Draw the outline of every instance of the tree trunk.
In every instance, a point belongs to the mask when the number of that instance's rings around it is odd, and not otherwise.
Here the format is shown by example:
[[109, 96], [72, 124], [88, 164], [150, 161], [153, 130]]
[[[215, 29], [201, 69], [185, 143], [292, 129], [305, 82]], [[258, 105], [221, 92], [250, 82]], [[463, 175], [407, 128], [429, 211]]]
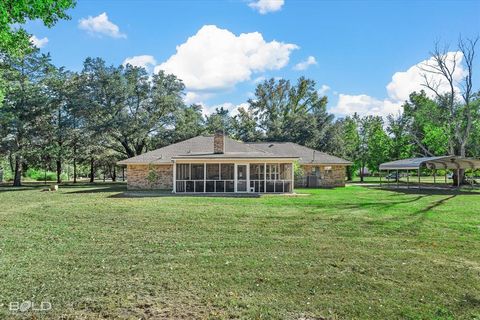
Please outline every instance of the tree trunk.
[[116, 167], [114, 163], [113, 168], [113, 172], [111, 176], [112, 180], [112, 182], [116, 182]]
[[20, 155], [16, 155], [15, 158], [15, 169], [13, 186], [15, 187], [20, 186], [22, 185], [21, 181], [22, 171], [22, 159]]
[[350, 166], [348, 166], [346, 170], [347, 178], [348, 181], [352, 181], [353, 176], [352, 171], [352, 167]]
[[94, 181], [94, 172], [95, 174], [94, 165], [94, 160], [95, 159], [91, 158], [90, 163], [90, 183], [93, 183]]
[[73, 161], [73, 183], [77, 183], [77, 173], [76, 158], [74, 158]]
[[360, 169], [360, 181], [363, 182], [364, 182], [364, 166], [362, 165]]
[[57, 179], [57, 183], [61, 183], [62, 182], [61, 179], [62, 167], [62, 163], [60, 159], [57, 159], [56, 162], [56, 169]]
[[13, 156], [12, 152], [9, 152], [9, 158], [10, 172], [14, 172], [15, 168], [14, 167], [14, 163]]

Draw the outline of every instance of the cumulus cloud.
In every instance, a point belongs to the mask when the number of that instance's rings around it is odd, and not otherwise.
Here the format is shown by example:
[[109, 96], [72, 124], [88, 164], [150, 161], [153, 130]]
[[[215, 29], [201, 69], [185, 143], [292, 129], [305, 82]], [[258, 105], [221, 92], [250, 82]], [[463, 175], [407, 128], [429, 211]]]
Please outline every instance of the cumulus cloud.
[[331, 89], [328, 85], [323, 84], [319, 90], [318, 91], [319, 95], [323, 96], [324, 95]]
[[228, 30], [219, 28], [214, 25], [205, 25], [194, 35], [187, 39], [187, 41], [176, 48], [176, 53], [163, 63], [155, 67], [155, 72], [162, 70], [174, 74], [184, 81], [187, 88], [194, 91], [205, 90], [214, 90], [231, 88], [236, 84], [243, 81], [249, 80], [253, 73], [269, 70], [277, 70], [288, 64], [290, 53], [299, 46], [276, 41], [266, 42], [260, 32], [244, 33], [237, 36]]
[[203, 106], [204, 105], [204, 101], [211, 97], [212, 95], [213, 94], [203, 92], [199, 92], [187, 91], [185, 96], [184, 99], [185, 103], [188, 104], [199, 104]]
[[270, 12], [273, 12], [281, 10], [281, 9], [284, 4], [284, 0], [257, 0], [255, 1], [251, 1], [248, 5], [255, 10], [256, 10], [261, 14], [266, 14]]
[[107, 15], [105, 11], [99, 15], [94, 17], [90, 16], [89, 17], [80, 19], [79, 22], [78, 27], [83, 30], [87, 31], [89, 34], [99, 36], [108, 36], [114, 38], [127, 38], [126, 34], [122, 33], [117, 25], [111, 22]]
[[388, 99], [380, 100], [370, 96], [363, 94], [359, 95], [355, 95], [339, 94], [338, 98], [338, 102], [336, 106], [329, 111], [333, 112], [335, 114], [343, 116], [349, 115], [353, 115], [355, 112], [361, 115], [373, 115], [386, 116], [389, 114], [397, 114], [401, 109], [402, 102], [393, 102]]
[[299, 71], [305, 70], [312, 65], [317, 65], [317, 62], [314, 56], [309, 56], [306, 60], [301, 62], [297, 64], [293, 67], [294, 70]]
[[[392, 80], [386, 85], [387, 98], [380, 99], [363, 94], [357, 95], [339, 94], [337, 105], [329, 111], [341, 116], [351, 115], [356, 112], [361, 115], [375, 115], [386, 116], [389, 114], [396, 114], [403, 111], [401, 106], [409, 99], [409, 94], [415, 91], [419, 92], [422, 88], [430, 97], [434, 97], [434, 93], [423, 86], [425, 70], [430, 66], [434, 65], [434, 61], [432, 58], [422, 61], [416, 64], [404, 71], [397, 72], [392, 76]], [[456, 90], [460, 90], [458, 84], [463, 78], [466, 72], [462, 64], [463, 56], [461, 52], [447, 52], [447, 65], [450, 69], [453, 65], [454, 58], [456, 58], [457, 63], [454, 75], [454, 79], [457, 85]], [[444, 93], [449, 89], [447, 84], [441, 75], [428, 73], [426, 74], [430, 81], [439, 84], [438, 89], [439, 93]]]
[[[404, 101], [409, 99], [409, 94], [415, 91], [425, 90], [427, 94], [433, 97], [434, 93], [422, 86], [424, 82], [423, 74], [425, 73], [424, 69], [427, 69], [435, 63], [433, 58], [430, 58], [419, 63], [409, 68], [407, 71], [397, 72], [392, 76], [392, 81], [387, 86], [388, 95], [391, 100]], [[454, 60], [456, 58], [457, 65], [454, 74], [454, 79], [457, 83], [462, 80], [465, 75], [466, 70], [462, 66], [463, 55], [462, 52], [448, 52], [446, 58], [447, 66], [450, 70], [453, 66]], [[449, 89], [447, 84], [441, 75], [435, 74], [427, 74], [429, 80], [440, 84], [439, 88], [439, 92], [445, 92]], [[459, 90], [458, 86], [456, 89]]]
[[248, 103], [232, 104], [234, 103], [228, 102], [224, 102], [226, 103], [215, 105], [209, 106], [205, 104], [201, 103], [200, 104], [202, 107], [202, 111], [205, 116], [211, 115], [211, 114], [215, 112], [218, 107], [218, 109], [222, 108], [228, 110], [230, 115], [234, 116], [238, 114], [238, 109], [241, 108], [248, 109], [249, 105]]
[[38, 38], [34, 35], [32, 35], [29, 40], [35, 46], [39, 48], [41, 48], [45, 46], [49, 41], [47, 37], [42, 38]]
[[142, 67], [148, 70], [157, 63], [154, 57], [150, 55], [138, 55], [140, 56], [127, 57], [123, 62], [124, 67], [128, 64], [129, 64], [136, 67]]

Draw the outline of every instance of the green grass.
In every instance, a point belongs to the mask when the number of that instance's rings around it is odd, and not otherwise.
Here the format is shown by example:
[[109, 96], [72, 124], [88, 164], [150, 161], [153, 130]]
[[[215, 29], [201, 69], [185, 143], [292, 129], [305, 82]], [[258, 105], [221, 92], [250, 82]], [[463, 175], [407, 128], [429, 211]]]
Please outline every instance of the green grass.
[[[174, 197], [165, 196], [121, 197], [125, 185], [63, 186], [59, 192], [41, 192], [40, 186], [15, 189], [0, 186], [0, 319], [31, 317], [54, 319], [179, 319], [229, 319], [234, 318], [259, 319], [480, 319], [480, 194], [466, 191], [462, 193], [444, 193], [438, 191], [422, 194], [387, 191], [355, 186], [326, 190], [301, 190], [306, 196], [269, 196], [258, 198]], [[53, 307], [49, 312], [11, 313], [8, 308], [10, 301], [49, 301]]]

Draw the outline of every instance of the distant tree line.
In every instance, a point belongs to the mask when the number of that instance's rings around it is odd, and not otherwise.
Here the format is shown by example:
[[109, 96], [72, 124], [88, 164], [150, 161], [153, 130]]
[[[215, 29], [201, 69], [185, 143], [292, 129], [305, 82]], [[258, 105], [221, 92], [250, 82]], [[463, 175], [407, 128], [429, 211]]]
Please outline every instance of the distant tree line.
[[[202, 134], [223, 130], [233, 138], [245, 141], [291, 141], [350, 160], [355, 164], [347, 171], [350, 179], [363, 167], [375, 173], [380, 163], [405, 157], [440, 155], [480, 156], [480, 134], [479, 91], [471, 83], [476, 40], [461, 40], [458, 50], [463, 53], [466, 74], [461, 84], [453, 83], [453, 71], [446, 59], [446, 53], [437, 49], [432, 53], [435, 63], [425, 70], [425, 91], [413, 92], [405, 103], [403, 113], [386, 117], [354, 115], [336, 119], [327, 110], [327, 97], [320, 95], [313, 80], [301, 77], [295, 82], [271, 79], [257, 85], [254, 95], [248, 102], [248, 108], [241, 108], [232, 116], [225, 108], [218, 108], [212, 114], [204, 116], [200, 105], [184, 103], [185, 85], [175, 76], [161, 72], [151, 75], [142, 67], [108, 65], [101, 58], [87, 58], [80, 73], [53, 66], [49, 55], [40, 53], [38, 49], [32, 48], [17, 55], [5, 50], [0, 53], [0, 73], [3, 86], [3, 100], [0, 105], [0, 165], [12, 173], [13, 185], [19, 186], [27, 169], [32, 168], [56, 171], [57, 182], [61, 182], [66, 165], [72, 168], [72, 179], [75, 183], [80, 172], [87, 172], [91, 180], [101, 171], [115, 181], [117, 175], [115, 163], [119, 160], [135, 156], [160, 147]], [[442, 76], [451, 90], [439, 91], [440, 83], [432, 82], [430, 75]]]

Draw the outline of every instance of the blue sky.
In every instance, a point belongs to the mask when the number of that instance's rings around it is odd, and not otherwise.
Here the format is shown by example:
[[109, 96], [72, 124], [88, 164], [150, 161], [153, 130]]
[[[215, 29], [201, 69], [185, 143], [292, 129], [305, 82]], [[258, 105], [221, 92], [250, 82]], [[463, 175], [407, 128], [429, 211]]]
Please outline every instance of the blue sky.
[[281, 77], [295, 81], [299, 76], [304, 75], [315, 80], [320, 91], [329, 97], [329, 110], [340, 117], [353, 112], [384, 115], [399, 112], [401, 103], [411, 90], [419, 88], [418, 68], [414, 66], [427, 58], [436, 40], [450, 44], [453, 53], [459, 36], [472, 37], [480, 34], [480, 1], [323, 1], [277, 0], [143, 1], [137, 0], [107, 1], [79, 0], [76, 7], [68, 12], [73, 18], [68, 21], [61, 21], [50, 30], [37, 21], [28, 23], [26, 29], [38, 39], [43, 39], [42, 51], [51, 53], [54, 63], [77, 71], [81, 70], [83, 61], [87, 56], [104, 58], [108, 63], [117, 65], [125, 62], [127, 58], [137, 58], [129, 61], [149, 67], [151, 71], [162, 69], [175, 73], [186, 82], [188, 94], [187, 101], [202, 103], [207, 114], [217, 106], [223, 105], [233, 111], [251, 96], [257, 82], [264, 78]]

